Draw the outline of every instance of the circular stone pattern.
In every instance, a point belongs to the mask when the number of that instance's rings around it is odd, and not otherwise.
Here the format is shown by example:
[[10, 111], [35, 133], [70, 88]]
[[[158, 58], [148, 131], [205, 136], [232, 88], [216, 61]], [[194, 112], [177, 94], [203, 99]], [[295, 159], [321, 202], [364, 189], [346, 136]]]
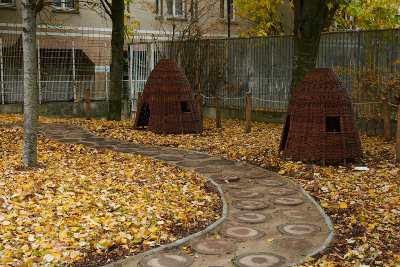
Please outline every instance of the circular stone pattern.
[[268, 253], [260, 252], [262, 253], [251, 253], [240, 255], [234, 258], [233, 263], [235, 265], [241, 267], [272, 267], [279, 266], [285, 263], [285, 258], [276, 254]]
[[156, 159], [163, 161], [169, 162], [167, 161], [183, 161], [183, 159], [179, 157], [173, 156], [157, 156]]
[[262, 197], [265, 195], [261, 193], [256, 191], [250, 190], [243, 190], [241, 191], [237, 191], [233, 193], [232, 194], [233, 197], [242, 198], [257, 198]]
[[245, 177], [251, 179], [256, 179], [267, 178], [271, 176], [271, 173], [266, 171], [252, 171], [254, 172], [249, 172], [245, 174]]
[[262, 237], [263, 236], [263, 232], [253, 228], [244, 226], [229, 226], [227, 227], [221, 228], [219, 231], [220, 234], [225, 236], [228, 237], [240, 239], [257, 239]]
[[249, 183], [237, 182], [233, 183], [229, 183], [225, 185], [227, 187], [233, 189], [246, 189], [252, 187], [253, 187], [253, 185]]
[[216, 159], [214, 160], [210, 160], [205, 162], [205, 164], [210, 165], [218, 166], [225, 165], [232, 165], [236, 162], [230, 160], [220, 159]]
[[249, 211], [248, 212], [244, 212], [234, 213], [232, 217], [240, 221], [248, 223], [259, 223], [264, 222], [272, 217], [268, 214], [261, 213], [257, 212]]
[[203, 162], [193, 161], [187, 161], [179, 163], [179, 166], [188, 167], [199, 167], [204, 165], [204, 163]]
[[256, 210], [266, 208], [268, 207], [268, 204], [262, 201], [248, 200], [236, 200], [232, 202], [232, 204], [235, 208], [243, 210]]
[[226, 175], [218, 174], [216, 175], [212, 175], [211, 178], [215, 180], [226, 181], [231, 182], [235, 182], [239, 180], [238, 176], [234, 175]]
[[186, 151], [179, 150], [175, 149], [163, 149], [163, 151], [165, 154], [174, 155], [182, 155], [186, 153]]
[[307, 201], [306, 200], [302, 198], [284, 197], [277, 197], [279, 198], [272, 199], [272, 202], [279, 205], [289, 206], [293, 206], [302, 204]]
[[297, 189], [289, 188], [285, 188], [281, 187], [279, 188], [274, 188], [267, 190], [267, 193], [273, 195], [289, 195], [293, 194], [297, 192]]
[[210, 156], [203, 154], [188, 154], [184, 157], [190, 159], [205, 159], [210, 157]]
[[170, 253], [165, 253], [167, 254], [162, 254], [149, 256], [142, 259], [138, 264], [142, 267], [184, 267], [189, 266], [193, 263], [193, 259], [190, 257], [186, 255]]
[[263, 186], [267, 186], [271, 187], [282, 186], [286, 184], [288, 182], [284, 181], [283, 181], [275, 179], [261, 179], [263, 180], [258, 180], [255, 182]]
[[210, 255], [216, 255], [228, 253], [232, 252], [236, 250], [236, 246], [232, 243], [224, 240], [204, 240], [202, 241], [198, 241], [191, 245], [192, 249], [199, 253]]
[[293, 218], [296, 219], [307, 219], [313, 216], [312, 215], [310, 212], [303, 210], [293, 209], [289, 209], [291, 210], [280, 210], [279, 212], [283, 215], [287, 217]]
[[281, 239], [283, 240], [278, 240], [275, 244], [275, 246], [286, 251], [292, 252], [293, 251], [298, 252], [305, 251], [311, 248], [313, 246], [312, 245], [308, 240], [302, 239]]
[[199, 168], [195, 169], [195, 172], [202, 173], [217, 173], [223, 171], [219, 168], [211, 167], [201, 167], [203, 168]]
[[278, 229], [281, 233], [291, 235], [311, 235], [315, 233], [320, 232], [321, 228], [318, 226], [310, 224], [284, 224], [278, 226]]
[[238, 172], [247, 172], [252, 170], [252, 168], [245, 166], [236, 165], [234, 166], [228, 166], [227, 165], [226, 170]]

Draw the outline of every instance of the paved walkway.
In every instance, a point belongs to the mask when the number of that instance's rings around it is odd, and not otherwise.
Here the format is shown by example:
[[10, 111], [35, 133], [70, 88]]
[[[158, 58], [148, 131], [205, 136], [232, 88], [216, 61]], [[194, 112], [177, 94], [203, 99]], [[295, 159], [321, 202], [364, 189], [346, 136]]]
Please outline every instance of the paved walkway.
[[[333, 228], [329, 219], [313, 199], [299, 186], [290, 180], [275, 173], [264, 170], [255, 166], [219, 157], [187, 150], [134, 144], [93, 135], [84, 129], [75, 125], [63, 124], [39, 124], [38, 130], [51, 140], [60, 142], [81, 144], [99, 149], [107, 149], [120, 152], [146, 156], [172, 164], [182, 168], [192, 170], [208, 178], [218, 185], [224, 205], [223, 217], [203, 231], [163, 247], [127, 258], [118, 262], [107, 265], [107, 267], [119, 266], [134, 267], [138, 266], [147, 267], [153, 266], [166, 267], [200, 266], [198, 267], [235, 266], [250, 267], [293, 266], [301, 264], [303, 259], [322, 250], [328, 245], [333, 234]], [[189, 254], [180, 254], [182, 247], [190, 247], [193, 252]]]

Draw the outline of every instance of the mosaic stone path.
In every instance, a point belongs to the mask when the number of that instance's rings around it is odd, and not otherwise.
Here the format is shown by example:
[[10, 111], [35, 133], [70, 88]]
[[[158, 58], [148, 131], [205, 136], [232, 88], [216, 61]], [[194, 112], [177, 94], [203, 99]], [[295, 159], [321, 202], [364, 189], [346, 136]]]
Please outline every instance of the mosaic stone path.
[[[194, 171], [212, 179], [222, 188], [227, 205], [227, 216], [223, 222], [208, 232], [193, 238], [182, 244], [177, 242], [176, 247], [167, 249], [157, 253], [150, 251], [145, 254], [135, 255], [115, 263], [111, 263], [105, 267], [138, 267], [178, 267], [191, 266], [206, 267], [227, 266], [256, 267], [294, 266], [300, 264], [302, 260], [328, 245], [333, 233], [333, 228], [329, 220], [316, 203], [311, 200], [300, 187], [289, 180], [275, 173], [264, 170], [258, 167], [219, 157], [196, 152], [165, 147], [157, 147], [145, 145], [139, 145], [93, 135], [84, 129], [75, 125], [63, 124], [39, 124], [38, 130], [51, 140], [58, 142], [81, 144], [99, 149], [108, 149], [120, 152], [146, 156]], [[189, 248], [192, 252], [187, 254], [183, 251]]]

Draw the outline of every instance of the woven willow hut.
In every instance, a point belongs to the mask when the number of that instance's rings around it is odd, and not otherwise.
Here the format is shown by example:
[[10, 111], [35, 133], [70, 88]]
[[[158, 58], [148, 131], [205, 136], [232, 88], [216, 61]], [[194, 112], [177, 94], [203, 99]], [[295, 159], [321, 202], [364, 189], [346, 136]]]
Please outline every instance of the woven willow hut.
[[134, 129], [143, 129], [147, 127], [149, 131], [156, 133], [182, 133], [203, 131], [202, 118], [201, 118], [189, 83], [186, 77], [178, 65], [171, 59], [160, 59], [151, 73], [147, 80], [139, 106], [139, 112], [136, 117]]
[[362, 149], [351, 98], [343, 83], [338, 76], [333, 70], [326, 68], [314, 68], [305, 76], [296, 88], [290, 99], [280, 143], [279, 151], [283, 151], [283, 155], [290, 157], [324, 159], [349, 159], [362, 157]]

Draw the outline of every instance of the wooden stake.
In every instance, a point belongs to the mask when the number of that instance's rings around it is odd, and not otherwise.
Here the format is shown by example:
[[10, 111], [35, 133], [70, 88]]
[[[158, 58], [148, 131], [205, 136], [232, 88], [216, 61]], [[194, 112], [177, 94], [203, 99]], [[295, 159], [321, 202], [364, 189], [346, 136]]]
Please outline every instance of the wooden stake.
[[251, 131], [251, 94], [252, 93], [248, 92], [246, 94], [246, 133], [250, 133]]
[[218, 93], [215, 94], [215, 99], [216, 115], [216, 128], [221, 128], [222, 123], [221, 118], [220, 100], [220, 97]]
[[199, 113], [201, 117], [202, 120], [203, 118], [203, 99], [200, 91], [197, 91], [197, 93], [196, 97]]
[[382, 98], [383, 120], [384, 118], [384, 137], [386, 142], [389, 142], [391, 139], [390, 122], [390, 115], [389, 111], [388, 102], [386, 98]]
[[396, 163], [400, 163], [400, 107], [398, 107], [398, 112], [397, 125], [396, 142]]
[[85, 94], [86, 100], [86, 120], [91, 120], [91, 116], [90, 101], [90, 89], [86, 89], [86, 96]]
[[325, 167], [325, 159], [322, 160], [323, 164], [323, 167]]

